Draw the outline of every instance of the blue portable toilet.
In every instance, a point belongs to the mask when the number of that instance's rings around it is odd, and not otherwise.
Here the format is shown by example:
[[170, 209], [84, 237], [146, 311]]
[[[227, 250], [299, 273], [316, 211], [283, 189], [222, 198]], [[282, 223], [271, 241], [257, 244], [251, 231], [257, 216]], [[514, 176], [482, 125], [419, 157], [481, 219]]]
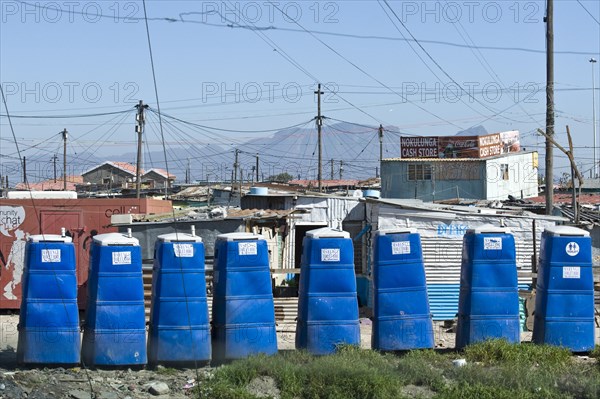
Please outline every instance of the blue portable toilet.
[[374, 245], [373, 279], [374, 293], [372, 344], [373, 349], [388, 351], [433, 348], [434, 344], [433, 327], [428, 298], [423, 257], [420, 236], [415, 229], [399, 229], [375, 232]]
[[143, 285], [141, 251], [138, 240], [128, 234], [114, 233], [95, 235], [90, 251], [90, 266], [88, 280], [88, 294], [82, 346], [82, 360], [86, 366], [102, 366], [143, 365], [147, 364], [145, 325], [144, 292]]
[[71, 237], [65, 236], [63, 228], [63, 235], [34, 235], [29, 237], [26, 245], [22, 289], [22, 300], [20, 309], [17, 359], [18, 363], [39, 364], [78, 364], [80, 360], [80, 333], [77, 292], [75, 252]]
[[548, 344], [566, 347], [574, 352], [584, 352], [594, 349], [595, 322], [594, 317], [594, 287], [592, 265], [591, 238], [588, 231], [569, 226], [554, 226], [546, 228], [542, 235], [536, 295], [535, 313], [533, 333], [533, 342], [540, 344]]
[[303, 242], [303, 249], [299, 289], [298, 312], [295, 344], [297, 349], [306, 349], [311, 353], [320, 355], [333, 353], [339, 344], [360, 345], [360, 332], [354, 261], [353, 243], [348, 232], [325, 227], [307, 232]]
[[165, 363], [207, 361], [211, 359], [210, 327], [206, 293], [205, 266], [205, 252], [201, 237], [195, 235], [193, 228], [191, 233], [175, 233], [159, 235], [155, 243], [152, 285], [152, 299], [148, 340], [148, 358], [150, 364]]
[[266, 240], [259, 234], [238, 232], [218, 235], [215, 245], [215, 259], [213, 269], [212, 338], [213, 359], [220, 361], [243, 358], [260, 353], [270, 355], [277, 353], [277, 345], [274, 304], [267, 246]]
[[520, 343], [520, 337], [518, 284], [514, 235], [510, 234], [509, 229], [488, 225], [484, 225], [477, 228], [467, 230], [463, 240], [458, 319], [456, 338], [456, 348], [460, 348], [473, 343], [490, 339], [500, 338], [512, 343]]

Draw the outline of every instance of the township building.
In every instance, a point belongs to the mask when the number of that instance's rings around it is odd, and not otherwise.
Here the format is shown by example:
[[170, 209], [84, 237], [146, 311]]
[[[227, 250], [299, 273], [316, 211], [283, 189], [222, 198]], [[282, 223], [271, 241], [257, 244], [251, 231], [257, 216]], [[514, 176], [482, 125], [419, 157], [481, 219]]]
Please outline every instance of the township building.
[[538, 196], [538, 153], [534, 151], [521, 151], [518, 130], [477, 136], [402, 137], [401, 138], [401, 157], [381, 160], [381, 180], [382, 198], [417, 199], [428, 201], [435, 201], [462, 198], [488, 200], [504, 200], [511, 196], [517, 198], [526, 198]]

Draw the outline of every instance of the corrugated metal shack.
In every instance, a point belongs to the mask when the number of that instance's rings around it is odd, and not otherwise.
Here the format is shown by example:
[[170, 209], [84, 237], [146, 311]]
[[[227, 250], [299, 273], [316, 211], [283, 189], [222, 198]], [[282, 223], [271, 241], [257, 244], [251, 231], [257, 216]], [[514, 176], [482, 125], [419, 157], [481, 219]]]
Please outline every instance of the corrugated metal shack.
[[485, 224], [490, 224], [508, 227], [515, 236], [519, 282], [522, 289], [531, 287], [533, 275], [532, 260], [539, 256], [539, 245], [541, 234], [546, 227], [569, 221], [562, 217], [538, 215], [518, 209], [498, 209], [469, 206], [446, 205], [424, 202], [417, 200], [385, 199], [366, 199], [367, 220], [373, 230], [408, 227], [417, 228], [421, 235], [427, 282], [432, 312], [435, 320], [449, 320], [454, 318], [457, 312], [460, 276], [462, 242], [463, 236], [468, 229]]

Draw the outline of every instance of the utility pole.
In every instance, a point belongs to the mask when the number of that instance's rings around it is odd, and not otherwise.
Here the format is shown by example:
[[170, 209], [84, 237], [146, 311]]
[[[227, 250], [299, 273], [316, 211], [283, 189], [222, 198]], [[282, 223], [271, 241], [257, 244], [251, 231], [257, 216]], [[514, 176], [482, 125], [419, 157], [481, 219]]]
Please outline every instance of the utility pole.
[[58, 182], [57, 181], [57, 162], [58, 158], [56, 154], [52, 157], [53, 164], [53, 168], [54, 174], [53, 173], [54, 179], [54, 183]]
[[318, 188], [319, 192], [322, 192], [322, 127], [321, 104], [321, 94], [325, 94], [321, 90], [321, 85], [319, 82], [318, 89], [313, 93], [317, 94], [317, 99], [318, 105], [316, 121], [317, 125], [318, 137]]
[[341, 181], [343, 177], [343, 172], [344, 168], [343, 165], [343, 160], [340, 160], [339, 178]]
[[145, 105], [141, 99], [136, 107], [137, 108], [136, 119], [136, 125], [135, 130], [138, 136], [137, 149], [136, 174], [136, 198], [140, 199], [141, 183], [141, 176], [142, 154], [142, 138], [145, 121], [144, 110], [149, 107], [146, 104]]
[[593, 159], [592, 178], [598, 178], [597, 165], [597, 142], [596, 123], [595, 100], [595, 81], [594, 64], [598, 61], [592, 57], [589, 61], [592, 66], [592, 105], [593, 111], [592, 115], [593, 131]]
[[334, 159], [331, 159], [330, 162], [330, 179], [333, 180], [334, 180]]
[[234, 188], [234, 187], [237, 182], [238, 170], [239, 165], [238, 160], [238, 156], [240, 151], [237, 148], [235, 151], [235, 159], [233, 167], [234, 168], [233, 173], [234, 173], [232, 187], [232, 192]]
[[258, 184], [259, 180], [259, 156], [260, 155], [256, 154], [256, 158], [255, 173], [256, 181]]
[[380, 149], [379, 159], [380, 165], [383, 158], [383, 127], [381, 123], [378, 130]]
[[190, 161], [188, 156], [187, 161], [186, 171], [185, 178], [185, 183], [188, 184], [190, 183]]
[[62, 131], [63, 143], [63, 191], [67, 191], [67, 143], [68, 133], [66, 128]]
[[551, 216], [554, 204], [553, 191], [553, 145], [551, 139], [554, 135], [554, 55], [553, 46], [554, 42], [553, 21], [553, 0], [547, 0], [547, 13], [545, 18], [546, 26], [546, 39], [547, 59], [546, 72], [547, 76], [546, 93], [546, 139], [545, 152], [546, 198], [546, 214]]
[[27, 173], [26, 168], [27, 170], [26, 158], [27, 157], [23, 156], [23, 182], [26, 183], [27, 183]]

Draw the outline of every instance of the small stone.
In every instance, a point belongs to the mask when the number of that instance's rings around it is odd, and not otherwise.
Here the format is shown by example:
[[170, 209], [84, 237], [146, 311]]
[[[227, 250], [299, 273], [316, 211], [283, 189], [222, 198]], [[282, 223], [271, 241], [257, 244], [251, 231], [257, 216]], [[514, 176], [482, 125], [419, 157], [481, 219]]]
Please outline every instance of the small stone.
[[0, 384], [0, 390], [4, 390], [6, 388], [5, 384], [1, 383]]
[[157, 396], [162, 395], [169, 393], [170, 390], [167, 384], [163, 382], [157, 381], [150, 384], [149, 383], [149, 387], [148, 392], [153, 395]]
[[92, 399], [92, 395], [88, 392], [80, 390], [73, 390], [68, 392], [71, 398], [76, 399]]
[[129, 391], [134, 391], [136, 390], [136, 386], [134, 385], [130, 385], [127, 387]]
[[98, 394], [98, 399], [119, 399], [119, 398], [118, 394], [108, 391], [103, 391]]

